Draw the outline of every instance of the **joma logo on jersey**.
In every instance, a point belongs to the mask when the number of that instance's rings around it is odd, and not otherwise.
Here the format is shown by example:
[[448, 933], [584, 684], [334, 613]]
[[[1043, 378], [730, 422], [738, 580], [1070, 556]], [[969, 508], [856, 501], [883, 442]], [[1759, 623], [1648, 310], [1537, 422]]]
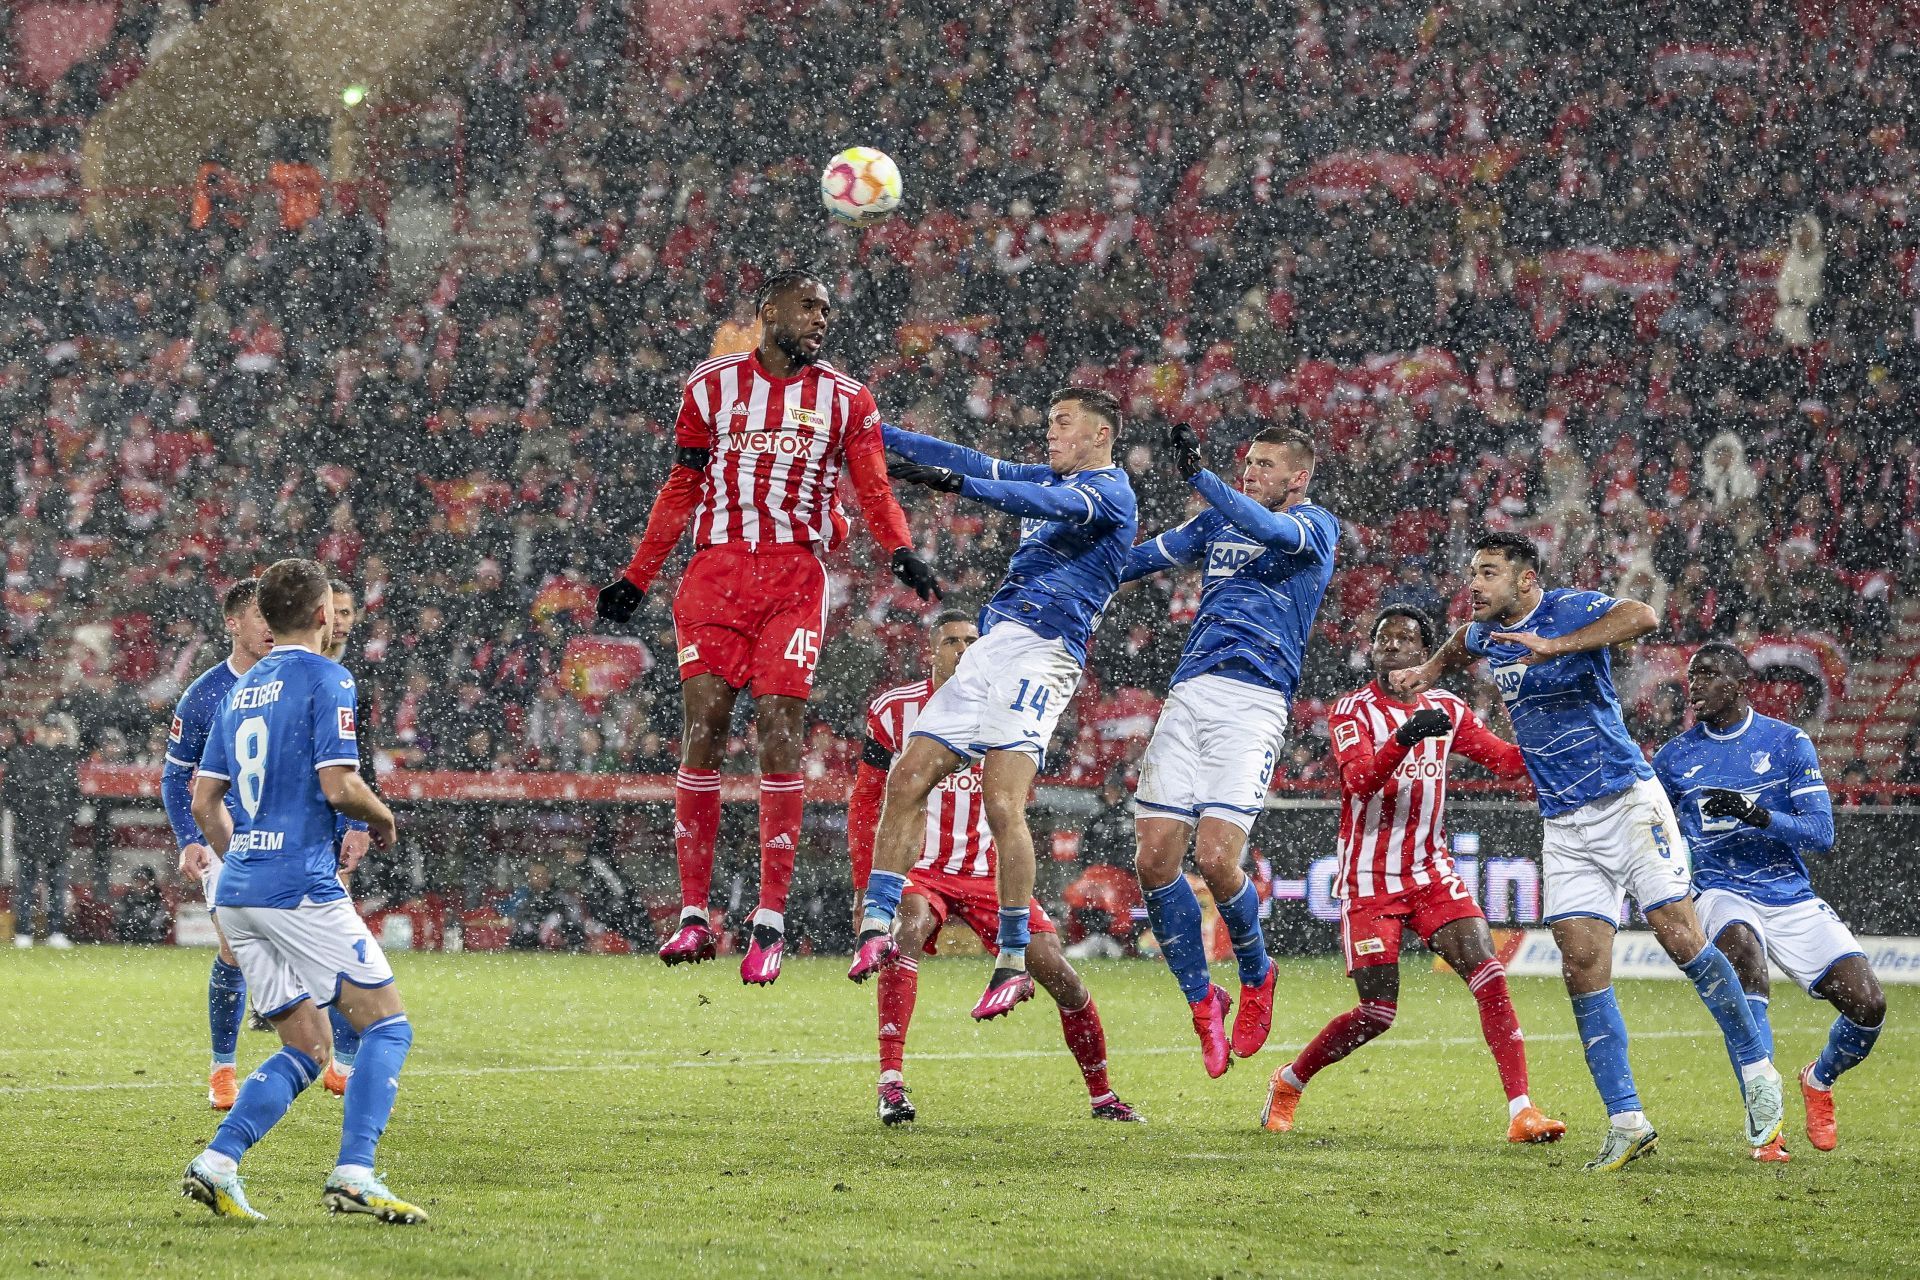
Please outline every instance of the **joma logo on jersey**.
[[722, 438], [722, 450], [746, 453], [774, 454], [791, 457], [809, 455], [813, 448], [813, 438], [810, 434], [788, 431], [763, 431], [730, 432]]
[[1265, 548], [1257, 544], [1229, 543], [1222, 542], [1211, 545], [1205, 572], [1207, 576], [1232, 576], [1264, 552]]

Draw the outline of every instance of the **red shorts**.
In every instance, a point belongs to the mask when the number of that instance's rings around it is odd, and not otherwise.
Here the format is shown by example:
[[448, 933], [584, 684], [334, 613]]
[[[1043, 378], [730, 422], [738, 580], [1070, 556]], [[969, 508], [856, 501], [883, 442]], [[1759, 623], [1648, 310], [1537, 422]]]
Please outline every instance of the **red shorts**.
[[826, 569], [812, 548], [803, 544], [762, 545], [757, 551], [742, 543], [724, 543], [702, 549], [692, 557], [672, 603], [681, 680], [712, 673], [737, 690], [750, 686], [754, 696], [809, 697], [824, 636], [827, 596]]
[[[995, 882], [992, 878], [951, 875], [934, 870], [913, 870], [902, 893], [919, 896], [926, 901], [936, 921], [936, 927], [923, 948], [927, 954], [934, 954], [939, 928], [955, 915], [973, 931], [990, 953], [997, 953], [998, 914], [999, 906]], [[1029, 903], [1029, 927], [1031, 933], [1057, 933], [1056, 927], [1037, 900]]]
[[1397, 893], [1341, 900], [1341, 933], [1348, 974], [1364, 967], [1398, 964], [1403, 930], [1411, 928], [1425, 945], [1441, 927], [1460, 919], [1485, 919], [1466, 884], [1453, 874], [1421, 886], [1414, 886]]

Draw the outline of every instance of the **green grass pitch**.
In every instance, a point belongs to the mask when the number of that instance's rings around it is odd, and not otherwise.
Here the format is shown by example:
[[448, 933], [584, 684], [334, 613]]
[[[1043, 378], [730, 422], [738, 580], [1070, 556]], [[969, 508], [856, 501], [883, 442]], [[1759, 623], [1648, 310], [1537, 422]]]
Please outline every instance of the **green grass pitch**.
[[[1915, 1136], [1920, 997], [1893, 988], [1890, 1034], [1839, 1090], [1841, 1149], [1823, 1156], [1805, 1143], [1797, 1088], [1788, 1093], [1789, 1167], [1760, 1167], [1747, 1158], [1731, 1072], [1707, 1015], [1684, 983], [1639, 982], [1620, 987], [1641, 1089], [1662, 1136], [1659, 1153], [1615, 1176], [1582, 1175], [1604, 1124], [1556, 982], [1515, 980], [1537, 1101], [1573, 1128], [1559, 1147], [1509, 1148], [1496, 1076], [1462, 984], [1409, 963], [1396, 1029], [1313, 1084], [1293, 1135], [1268, 1136], [1255, 1125], [1268, 1072], [1353, 996], [1334, 960], [1284, 962], [1270, 1047], [1216, 1082], [1202, 1073], [1182, 1002], [1158, 963], [1101, 961], [1083, 966], [1108, 1028], [1115, 1086], [1150, 1119], [1147, 1127], [1095, 1123], [1045, 995], [1000, 1022], [977, 1027], [965, 1015], [986, 973], [978, 959], [926, 963], [907, 1068], [921, 1120], [887, 1131], [873, 1118], [873, 991], [846, 983], [843, 960], [792, 961], [775, 989], [747, 990], [727, 962], [667, 971], [650, 959], [401, 955], [396, 964], [417, 1036], [380, 1165], [397, 1192], [429, 1207], [433, 1223], [413, 1230], [327, 1216], [318, 1193], [336, 1149], [340, 1104], [315, 1086], [245, 1164], [250, 1195], [268, 1224], [219, 1222], [177, 1193], [180, 1170], [216, 1127], [204, 1099], [206, 952], [92, 948], [0, 958], [0, 1128], [11, 1148], [9, 1191], [0, 1201], [0, 1276], [893, 1276], [1605, 1275], [1911, 1275], [1920, 1270], [1920, 1142]], [[1814, 1055], [1830, 1017], [1824, 1005], [1781, 990], [1774, 1011], [1784, 1071]], [[243, 1069], [270, 1052], [270, 1035], [243, 1033]]]

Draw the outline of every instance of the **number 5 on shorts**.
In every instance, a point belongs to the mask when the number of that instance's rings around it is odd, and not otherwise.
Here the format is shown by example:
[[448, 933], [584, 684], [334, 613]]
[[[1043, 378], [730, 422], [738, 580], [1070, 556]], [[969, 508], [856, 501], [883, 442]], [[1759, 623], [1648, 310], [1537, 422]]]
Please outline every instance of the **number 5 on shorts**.
[[1042, 719], [1045, 715], [1050, 695], [1049, 689], [1044, 685], [1035, 685], [1028, 680], [1022, 679], [1016, 697], [1009, 708], [1016, 712], [1030, 709], [1036, 720]]

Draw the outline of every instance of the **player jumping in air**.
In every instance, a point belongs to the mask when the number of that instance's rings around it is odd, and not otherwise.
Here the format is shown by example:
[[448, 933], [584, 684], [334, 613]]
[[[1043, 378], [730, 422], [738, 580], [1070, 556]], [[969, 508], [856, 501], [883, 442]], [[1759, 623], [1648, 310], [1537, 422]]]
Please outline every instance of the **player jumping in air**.
[[1479, 1008], [1481, 1026], [1509, 1102], [1509, 1142], [1554, 1142], [1565, 1134], [1565, 1124], [1544, 1115], [1530, 1100], [1524, 1039], [1484, 915], [1453, 869], [1444, 822], [1448, 764], [1455, 751], [1504, 778], [1525, 776], [1520, 749], [1493, 734], [1462, 699], [1438, 689], [1402, 702], [1383, 683], [1392, 671], [1417, 666], [1431, 655], [1436, 639], [1433, 622], [1417, 608], [1389, 606], [1374, 621], [1370, 659], [1376, 679], [1339, 701], [1328, 723], [1343, 792], [1335, 895], [1341, 900], [1341, 937], [1348, 971], [1358, 990], [1360, 1005], [1332, 1019], [1292, 1062], [1273, 1073], [1262, 1121], [1271, 1132], [1290, 1131], [1305, 1086], [1315, 1075], [1389, 1029], [1395, 1020], [1399, 989], [1398, 961], [1404, 931], [1411, 930], [1465, 981]]
[[[1821, 1055], [1800, 1072], [1809, 1143], [1827, 1152], [1838, 1144], [1832, 1090], [1838, 1076], [1866, 1059], [1880, 1034], [1886, 1014], [1885, 995], [1854, 935], [1810, 885], [1804, 854], [1830, 852], [1835, 834], [1831, 802], [1812, 742], [1799, 728], [1754, 712], [1746, 694], [1752, 671], [1742, 651], [1722, 641], [1700, 646], [1688, 664], [1687, 693], [1697, 723], [1656, 753], [1652, 767], [1674, 806], [1694, 858], [1695, 903], [1703, 929], [1734, 964], [1768, 1053], [1773, 1047], [1769, 1013], [1769, 957], [1809, 994], [1828, 1000], [1838, 1012]], [[1758, 1159], [1785, 1161], [1785, 1147], [1777, 1142], [1755, 1153]]]
[[849, 525], [837, 499], [842, 469], [849, 473], [870, 533], [892, 556], [892, 572], [926, 599], [939, 594], [933, 571], [912, 551], [906, 520], [888, 484], [877, 409], [867, 388], [819, 359], [832, 312], [825, 286], [811, 273], [790, 271], [769, 276], [756, 300], [764, 335], [755, 351], [719, 357], [698, 366], [687, 380], [675, 429], [678, 455], [624, 576], [599, 593], [599, 615], [619, 623], [631, 617], [690, 521], [696, 549], [673, 599], [684, 710], [682, 757], [675, 792], [675, 834], [682, 903], [680, 927], [659, 950], [665, 963], [702, 962], [717, 954], [708, 912], [720, 813], [720, 766], [735, 698], [750, 686], [759, 736], [760, 794], [760, 891], [741, 980], [766, 985], [778, 978], [784, 953], [784, 915], [801, 829], [804, 708], [813, 684], [827, 613], [827, 574], [819, 555], [842, 541]]
[[249, 1075], [210, 1145], [187, 1165], [182, 1191], [222, 1217], [259, 1218], [245, 1197], [237, 1164], [319, 1076], [330, 1051], [329, 1027], [319, 1008], [337, 1003], [361, 1037], [358, 1067], [346, 1087], [339, 1157], [323, 1188], [323, 1202], [336, 1212], [366, 1213], [393, 1224], [425, 1221], [424, 1211], [394, 1196], [374, 1172], [375, 1148], [391, 1114], [412, 1035], [389, 965], [339, 882], [335, 814], [344, 812], [368, 822], [373, 843], [390, 848], [395, 838], [393, 814], [358, 775], [355, 683], [348, 670], [323, 655], [330, 633], [330, 595], [325, 570], [310, 560], [282, 560], [262, 574], [257, 593], [260, 612], [277, 640], [272, 651], [236, 682], [214, 719], [194, 783], [193, 812], [214, 851], [226, 860], [216, 888], [220, 922], [253, 996], [282, 1039], [283, 1047]]
[[863, 981], [901, 955], [892, 932], [910, 867], [925, 852], [925, 803], [944, 777], [978, 760], [987, 819], [997, 852], [997, 959], [986, 989], [971, 1014], [981, 1021], [1004, 1014], [1034, 993], [1026, 962], [1036, 865], [1025, 804], [1055, 728], [1080, 682], [1090, 638], [1120, 579], [1137, 526], [1135, 497], [1125, 473], [1111, 462], [1122, 419], [1116, 399], [1101, 391], [1070, 389], [1054, 395], [1048, 414], [1047, 464], [1011, 464], [947, 442], [888, 426], [886, 446], [902, 458], [889, 469], [896, 478], [963, 495], [1022, 518], [1022, 535], [1003, 584], [981, 612], [981, 640], [966, 651], [952, 677], [930, 696], [889, 774], [851, 980]]
[[[957, 915], [991, 952], [996, 946], [995, 850], [981, 795], [981, 764], [975, 762], [943, 778], [928, 797], [923, 851], [911, 869], [900, 904], [894, 937], [902, 955], [878, 976], [879, 1063], [878, 1116], [887, 1125], [913, 1121], [916, 1113], [902, 1075], [905, 1042], [916, 999], [919, 954], [930, 954], [943, 923]], [[931, 696], [951, 678], [963, 655], [980, 637], [973, 618], [957, 610], [938, 614], [931, 627], [930, 677], [880, 693], [868, 707], [868, 734], [847, 815], [855, 892], [865, 891], [888, 771]], [[1034, 981], [1055, 999], [1066, 1043], [1083, 1073], [1096, 1120], [1139, 1121], [1142, 1117], [1115, 1094], [1108, 1080], [1105, 1031], [1093, 999], [1060, 948], [1056, 928], [1036, 898], [1029, 907], [1031, 938], [1026, 958]]]
[[273, 648], [274, 639], [254, 599], [258, 580], [250, 578], [229, 585], [222, 599], [223, 624], [231, 640], [228, 657], [196, 677], [179, 698], [172, 717], [161, 780], [162, 801], [178, 843], [180, 870], [199, 879], [220, 942], [211, 970], [207, 991], [212, 1057], [208, 1080], [208, 1104], [216, 1111], [230, 1110], [237, 1094], [236, 1061], [238, 1036], [246, 1009], [246, 984], [224, 933], [220, 929], [214, 903], [223, 860], [214, 854], [192, 811], [193, 777], [215, 716], [233, 685]]
[[1538, 550], [1521, 534], [1493, 533], [1480, 538], [1470, 565], [1469, 596], [1473, 622], [1457, 631], [1428, 662], [1390, 673], [1388, 687], [1402, 699], [1412, 699], [1483, 656], [1505, 704], [1537, 792], [1545, 828], [1542, 858], [1545, 904], [1590, 1072], [1610, 1115], [1609, 1133], [1588, 1171], [1614, 1171], [1654, 1149], [1657, 1137], [1635, 1088], [1627, 1051], [1628, 1035], [1611, 986], [1612, 946], [1627, 894], [1635, 899], [1662, 947], [1694, 984], [1740, 1066], [1748, 1145], [1758, 1151], [1778, 1137], [1782, 1115], [1781, 1084], [1728, 959], [1703, 933], [1691, 903], [1687, 846], [1666, 796], [1626, 729], [1612, 679], [1609, 649], [1655, 630], [1658, 618], [1645, 603], [1563, 588], [1543, 589], [1537, 576]]
[[[1241, 866], [1249, 832], [1264, 806], [1268, 786], [1286, 735], [1290, 705], [1315, 616], [1333, 571], [1340, 524], [1330, 511], [1306, 499], [1316, 456], [1308, 436], [1270, 427], [1255, 436], [1248, 449], [1238, 492], [1201, 464], [1200, 445], [1190, 426], [1176, 425], [1168, 435], [1175, 466], [1209, 505], [1209, 510], [1131, 550], [1123, 581], [1178, 566], [1203, 567], [1200, 605], [1142, 764], [1137, 794], [1137, 872], [1154, 933], [1190, 1008], [1208, 1076], [1226, 1073], [1234, 1056], [1249, 1057], [1263, 1046], [1270, 1028], [1276, 971], [1264, 944], [1257, 891]], [[1190, 844], [1229, 933], [1241, 980], [1240, 1009], [1229, 1040], [1225, 1020], [1234, 1000], [1210, 978], [1202, 931], [1202, 907], [1182, 868]]]

